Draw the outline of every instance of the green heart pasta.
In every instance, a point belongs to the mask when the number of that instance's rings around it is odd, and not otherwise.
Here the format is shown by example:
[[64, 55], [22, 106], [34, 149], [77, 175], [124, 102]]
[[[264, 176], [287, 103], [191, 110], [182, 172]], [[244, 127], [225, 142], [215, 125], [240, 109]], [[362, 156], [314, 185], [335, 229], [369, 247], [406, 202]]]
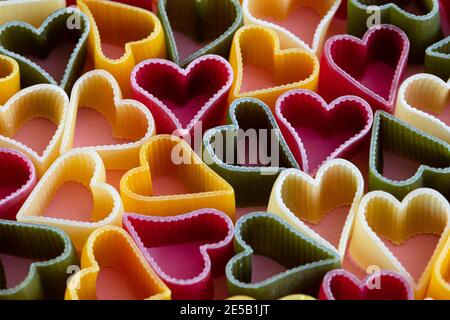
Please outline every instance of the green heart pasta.
[[12, 221], [0, 220], [0, 252], [4, 254], [25, 258], [35, 261], [31, 263], [27, 276], [16, 286], [8, 288], [8, 280], [4, 268], [0, 259], [0, 300], [5, 299], [10, 300], [63, 299], [66, 286], [67, 278], [71, 275], [68, 273], [70, 266], [78, 266], [79, 262], [74, 248], [67, 234], [63, 231], [53, 227], [37, 225]]
[[439, 77], [445, 81], [449, 80], [450, 76], [450, 35], [444, 39], [430, 46], [426, 49], [425, 58], [425, 72], [433, 74]]
[[[277, 299], [291, 294], [298, 293], [313, 295], [317, 294], [324, 275], [329, 271], [341, 267], [340, 259], [337, 254], [296, 230], [280, 218], [270, 214], [260, 212], [247, 215], [238, 220], [235, 229], [235, 250], [236, 254], [228, 263], [226, 267], [226, 273], [228, 284], [228, 290], [231, 296], [236, 295], [244, 295], [266, 300]], [[252, 257], [255, 253], [272, 259], [284, 266], [287, 270], [262, 281], [252, 283]]]
[[[450, 200], [450, 146], [449, 144], [426, 133], [387, 113], [379, 110], [375, 115], [372, 133], [369, 163], [369, 190], [382, 190], [394, 195], [397, 199], [401, 200], [411, 191], [423, 187], [433, 188], [441, 193]], [[406, 180], [396, 181], [388, 178], [383, 175], [383, 153], [387, 151], [402, 157], [419, 163], [420, 167], [412, 177]]]
[[[243, 25], [243, 19], [241, 7], [238, 0], [160, 0], [158, 3], [158, 14], [164, 29], [168, 54], [169, 59], [183, 67], [187, 66], [190, 62], [203, 55], [210, 54], [216, 54], [228, 59], [228, 57], [234, 33]], [[184, 54], [180, 53], [181, 45], [177, 43], [176, 34], [188, 38], [196, 42], [195, 47], [202, 47], [197, 50]]]
[[[0, 27], [0, 53], [7, 55], [16, 60], [19, 64], [21, 80], [21, 87], [24, 88], [40, 83], [58, 85], [69, 94], [73, 85], [82, 72], [86, 61], [86, 51], [88, 35], [90, 30], [90, 25], [88, 19], [80, 10], [73, 8], [65, 8], [54, 12], [45, 20], [38, 29], [27, 23], [18, 21], [6, 23]], [[46, 59], [55, 47], [69, 41], [74, 46], [71, 52], [61, 79], [56, 79], [47, 71], [27, 57], [34, 56], [40, 59]]]
[[242, 98], [234, 101], [230, 106], [228, 118], [228, 125], [217, 127], [209, 130], [205, 133], [203, 141], [204, 147], [204, 161], [233, 187], [235, 191], [237, 206], [246, 206], [267, 205], [273, 184], [281, 171], [287, 168], [300, 168], [288, 147], [270, 110], [263, 102], [252, 98]]
[[[438, 0], [423, 0], [409, 1], [387, 0], [348, 0], [347, 29], [349, 34], [360, 37], [367, 31], [368, 27], [378, 24], [391, 24], [400, 28], [407, 34], [411, 44], [410, 57], [415, 62], [422, 62], [424, 57], [424, 53], [427, 47], [441, 38], [441, 32]], [[412, 5], [417, 4], [417, 7], [407, 7]]]

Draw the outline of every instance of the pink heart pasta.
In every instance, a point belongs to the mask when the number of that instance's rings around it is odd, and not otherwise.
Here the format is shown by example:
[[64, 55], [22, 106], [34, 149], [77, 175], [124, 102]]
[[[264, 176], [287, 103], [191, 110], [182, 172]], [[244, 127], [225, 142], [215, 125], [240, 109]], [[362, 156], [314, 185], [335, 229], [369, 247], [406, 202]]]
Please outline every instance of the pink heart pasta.
[[305, 172], [313, 175], [324, 161], [340, 157], [349, 156], [366, 136], [371, 129], [373, 118], [372, 110], [367, 102], [357, 96], [343, 96], [328, 104], [316, 93], [306, 90], [293, 90], [281, 95], [276, 104], [275, 116], [284, 137], [295, 158]]
[[202, 131], [220, 124], [225, 116], [229, 91], [233, 80], [233, 72], [228, 62], [224, 59], [215, 55], [206, 55], [195, 60], [184, 70], [174, 63], [165, 60], [157, 59], [147, 60], [137, 65], [132, 72], [131, 79], [133, 97], [147, 106], [154, 116], [158, 134], [170, 134], [177, 130], [181, 136], [192, 134], [195, 126], [201, 123]]
[[338, 35], [330, 38], [326, 42], [321, 60], [319, 86], [319, 93], [328, 101], [344, 95], [355, 95], [363, 98], [369, 103], [374, 111], [382, 110], [393, 113], [397, 91], [406, 68], [410, 44], [407, 36], [400, 28], [390, 25], [379, 25], [368, 30], [362, 39], [349, 35]]

